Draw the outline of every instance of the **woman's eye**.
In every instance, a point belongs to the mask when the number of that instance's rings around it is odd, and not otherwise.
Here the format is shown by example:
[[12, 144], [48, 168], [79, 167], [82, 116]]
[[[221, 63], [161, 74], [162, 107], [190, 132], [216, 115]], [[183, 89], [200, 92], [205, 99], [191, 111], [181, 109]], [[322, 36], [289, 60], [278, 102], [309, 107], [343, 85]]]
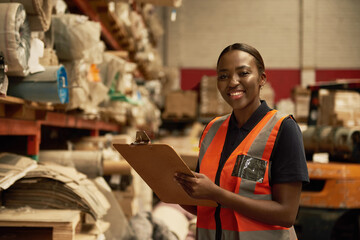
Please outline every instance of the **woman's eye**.
[[220, 74], [222, 75], [218, 75], [218, 80], [225, 80], [229, 77], [228, 76], [227, 74]]
[[241, 72], [240, 71], [239, 76], [246, 76], [250, 73], [248, 72]]

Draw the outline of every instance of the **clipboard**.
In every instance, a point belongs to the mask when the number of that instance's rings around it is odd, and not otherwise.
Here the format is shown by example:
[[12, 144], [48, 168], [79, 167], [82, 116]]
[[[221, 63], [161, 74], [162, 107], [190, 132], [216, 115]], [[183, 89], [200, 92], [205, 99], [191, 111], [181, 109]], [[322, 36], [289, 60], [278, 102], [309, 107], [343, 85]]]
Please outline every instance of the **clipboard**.
[[190, 197], [180, 185], [175, 182], [173, 178], [175, 172], [180, 172], [194, 176], [190, 169], [172, 147], [166, 144], [151, 144], [149, 139], [145, 132], [138, 130], [135, 143], [129, 144], [125, 144], [113, 143], [114, 148], [120, 153], [131, 166], [142, 178], [162, 201], [166, 203], [172, 203], [184, 205], [195, 205], [216, 207], [217, 203], [211, 200], [197, 199]]

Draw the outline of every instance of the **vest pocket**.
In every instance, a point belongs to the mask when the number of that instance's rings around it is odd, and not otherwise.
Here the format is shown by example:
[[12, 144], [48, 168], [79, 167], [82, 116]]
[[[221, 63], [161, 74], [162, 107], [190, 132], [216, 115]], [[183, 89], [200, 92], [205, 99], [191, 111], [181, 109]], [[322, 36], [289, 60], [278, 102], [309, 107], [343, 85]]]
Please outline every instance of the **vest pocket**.
[[263, 182], [266, 170], [267, 165], [267, 161], [255, 158], [245, 155], [238, 155], [232, 172], [232, 176], [240, 177], [240, 178], [261, 183]]

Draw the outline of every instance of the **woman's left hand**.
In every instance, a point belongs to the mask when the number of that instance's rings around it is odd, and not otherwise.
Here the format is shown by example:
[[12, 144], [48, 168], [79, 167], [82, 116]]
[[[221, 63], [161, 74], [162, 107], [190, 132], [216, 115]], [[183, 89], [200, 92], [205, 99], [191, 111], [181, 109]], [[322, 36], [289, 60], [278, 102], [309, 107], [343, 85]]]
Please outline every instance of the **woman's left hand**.
[[178, 182], [183, 188], [187, 193], [190, 196], [194, 198], [203, 199], [209, 199], [214, 200], [214, 197], [219, 189], [219, 187], [210, 180], [206, 175], [194, 172], [193, 173], [196, 177], [181, 173], [175, 173], [174, 178], [174, 180]]

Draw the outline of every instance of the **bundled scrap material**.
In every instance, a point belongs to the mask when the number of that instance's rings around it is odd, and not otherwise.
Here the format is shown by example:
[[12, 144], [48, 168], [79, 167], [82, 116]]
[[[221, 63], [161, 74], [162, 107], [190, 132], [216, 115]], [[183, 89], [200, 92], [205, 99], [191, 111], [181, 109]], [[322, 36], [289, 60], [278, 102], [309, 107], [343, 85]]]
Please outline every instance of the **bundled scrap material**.
[[47, 31], [49, 28], [51, 21], [51, 14], [53, 5], [53, 1], [51, 0], [30, 0], [32, 1], [26, 0], [0, 0], [0, 2], [4, 3], [15, 2], [22, 4], [25, 8], [31, 31]]
[[155, 6], [151, 4], [145, 4], [142, 9], [142, 15], [144, 19], [146, 25], [150, 30], [149, 32], [151, 41], [152, 41], [155, 46], [157, 45], [161, 38], [164, 34], [164, 30], [161, 23], [157, 16], [155, 9]]
[[103, 83], [109, 90], [108, 93], [110, 100], [104, 104], [104, 107], [101, 112], [104, 118], [120, 123], [126, 123], [127, 119], [127, 109], [131, 108], [132, 104], [137, 104], [129, 97], [132, 93], [136, 86], [136, 84], [134, 80], [133, 73], [136, 68], [136, 64], [129, 62], [114, 54], [115, 53], [105, 52], [103, 57], [104, 61], [99, 65], [100, 73]]
[[69, 89], [69, 95], [70, 100], [66, 107], [67, 110], [77, 109], [86, 109], [88, 101], [88, 97], [90, 93], [90, 91], [87, 79], [87, 75], [89, 66], [82, 60], [77, 60], [79, 61], [67, 62], [63, 63], [68, 75], [68, 79], [72, 89]]
[[91, 115], [96, 116], [98, 113], [98, 105], [109, 97], [107, 94], [109, 90], [103, 83], [97, 67], [95, 64], [89, 64], [82, 59], [74, 61], [64, 62], [64, 65], [67, 71], [69, 78], [70, 90], [69, 88], [70, 99], [69, 103], [65, 106], [67, 111], [72, 110], [82, 110], [91, 119]]
[[85, 53], [87, 52], [93, 52], [93, 50], [99, 47], [100, 38], [101, 30], [100, 23], [88, 20], [87, 16], [72, 14], [61, 14], [52, 16], [52, 27], [54, 30], [55, 40], [54, 44], [57, 55], [60, 60], [68, 61], [81, 59], [90, 54]]
[[37, 167], [37, 162], [29, 158], [14, 154], [8, 153], [1, 153], [0, 156], [0, 189], [6, 189], [10, 187], [13, 183], [23, 177], [29, 171]]
[[47, 164], [41, 165], [39, 164], [37, 168], [28, 172], [25, 177], [19, 180], [15, 183], [3, 193], [4, 206], [8, 208], [19, 208], [24, 206], [28, 206], [37, 209], [46, 209], [50, 208], [57, 209], [77, 209], [89, 214], [95, 219], [101, 219], [107, 212], [110, 207], [109, 203], [102, 193], [98, 189], [93, 182], [87, 179], [85, 175], [78, 172], [74, 169], [69, 167], [64, 167], [59, 165]]
[[105, 52], [103, 56], [103, 62], [99, 66], [101, 75], [103, 82], [108, 88], [112, 88], [114, 92], [119, 92], [124, 94], [131, 93], [135, 83], [133, 76], [133, 72], [134, 72], [136, 68], [136, 64], [125, 60], [119, 57], [114, 54], [107, 52]]
[[22, 5], [18, 3], [0, 3], [0, 49], [4, 54], [4, 56], [8, 65], [8, 69], [7, 76], [26, 76], [29, 70], [28, 67], [28, 62], [30, 55], [30, 33], [29, 24], [26, 18], [26, 13]]
[[102, 102], [107, 99], [108, 88], [102, 82], [97, 64], [100, 64], [103, 60], [103, 53], [105, 49], [104, 43], [100, 40], [101, 28], [99, 22], [90, 21], [86, 16], [74, 14], [57, 14], [52, 17], [52, 23], [51, 27], [54, 32], [54, 47], [59, 60], [65, 67], [68, 73], [70, 90], [69, 88], [70, 99], [69, 102], [65, 107], [67, 111], [74, 110], [78, 110], [83, 111], [87, 118], [93, 119], [98, 117], [99, 112], [98, 105]]

